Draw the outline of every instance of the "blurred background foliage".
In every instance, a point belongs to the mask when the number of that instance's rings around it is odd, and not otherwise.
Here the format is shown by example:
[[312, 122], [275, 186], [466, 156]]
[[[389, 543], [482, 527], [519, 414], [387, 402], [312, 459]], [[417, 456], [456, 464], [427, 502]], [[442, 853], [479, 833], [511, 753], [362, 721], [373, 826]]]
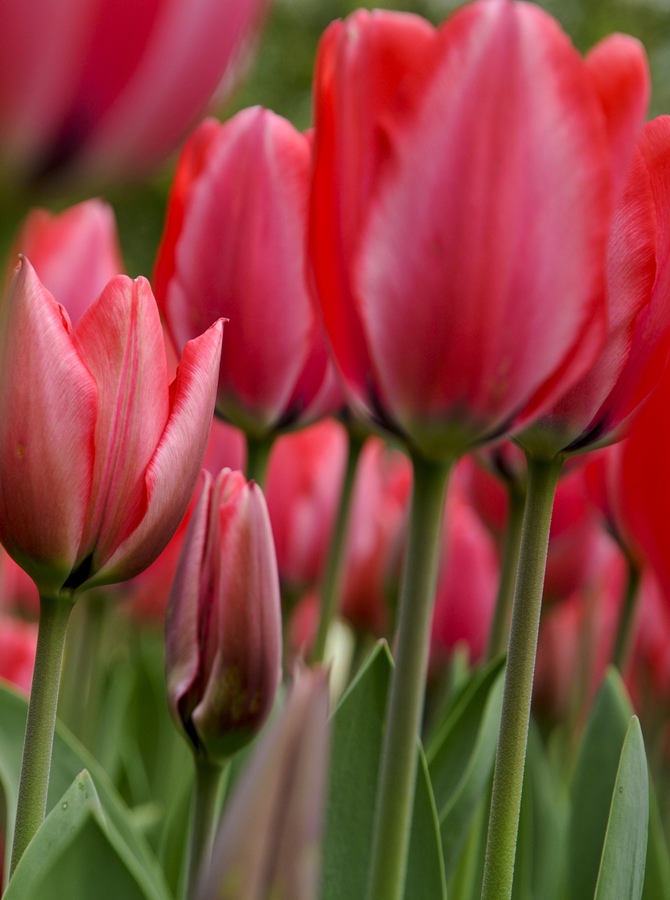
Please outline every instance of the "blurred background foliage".
[[[236, 91], [215, 113], [222, 120], [244, 107], [257, 104], [268, 107], [289, 119], [301, 130], [311, 126], [311, 82], [316, 49], [321, 33], [333, 19], [344, 17], [360, 6], [405, 10], [420, 14], [437, 24], [461, 3], [450, 0], [390, 0], [368, 3], [351, 0], [274, 0], [269, 9], [265, 27], [249, 60], [245, 76]], [[670, 113], [670, 0], [543, 0], [541, 5], [557, 18], [583, 53], [609, 33], [620, 31], [634, 35], [645, 44], [651, 65], [653, 90], [649, 116]], [[174, 158], [152, 181], [102, 192], [116, 211], [124, 257], [129, 275], [150, 274], [162, 230], [166, 199], [175, 162]], [[8, 200], [0, 229], [0, 238], [6, 250], [17, 225], [29, 205], [39, 205], [58, 210], [88, 195], [81, 191], [78, 195], [53, 194]]]

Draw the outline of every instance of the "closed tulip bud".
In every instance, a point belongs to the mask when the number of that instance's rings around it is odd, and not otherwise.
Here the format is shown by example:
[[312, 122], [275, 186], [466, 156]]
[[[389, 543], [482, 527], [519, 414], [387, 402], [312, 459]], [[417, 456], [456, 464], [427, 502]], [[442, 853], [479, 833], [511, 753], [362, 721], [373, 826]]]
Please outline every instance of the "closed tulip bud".
[[247, 483], [242, 473], [223, 469], [215, 480], [203, 471], [200, 496], [189, 525], [168, 606], [166, 666], [169, 705], [175, 722], [183, 729], [197, 757], [215, 761], [228, 757], [252, 738], [265, 721], [273, 705], [281, 674], [281, 618], [279, 584], [271, 527], [262, 490], [253, 482]]
[[43, 595], [53, 596], [130, 578], [152, 563], [172, 536], [187, 508], [201, 466], [211, 424], [223, 326], [219, 322], [185, 348], [175, 381], [169, 385], [164, 344], [158, 311], [146, 279], [113, 278], [73, 328], [67, 313], [41, 284], [28, 260], [22, 262], [0, 309], [0, 540], [13, 558], [29, 573]]
[[239, 782], [227, 808], [215, 843], [210, 871], [203, 880], [197, 895], [198, 900], [266, 900], [271, 897], [299, 900], [315, 900], [319, 887], [321, 839], [324, 819], [329, 732], [328, 725], [328, 682], [325, 672], [302, 670], [293, 684], [284, 707], [264, 736]]

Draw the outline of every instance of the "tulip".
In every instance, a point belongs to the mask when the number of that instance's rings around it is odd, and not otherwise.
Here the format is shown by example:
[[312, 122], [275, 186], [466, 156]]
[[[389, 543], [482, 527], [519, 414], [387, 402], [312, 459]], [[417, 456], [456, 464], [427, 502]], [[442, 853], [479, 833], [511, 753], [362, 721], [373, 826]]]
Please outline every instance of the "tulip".
[[[361, 11], [327, 29], [319, 49], [315, 82], [315, 154], [309, 235], [314, 272], [326, 329], [352, 407], [371, 422], [393, 433], [411, 449], [415, 467], [411, 536], [400, 606], [400, 625], [383, 750], [368, 900], [396, 900], [402, 896], [415, 768], [415, 742], [419, 724], [439, 541], [431, 534], [439, 525], [448, 465], [470, 448], [520, 430], [553, 406], [592, 365], [606, 336], [605, 255], [613, 211], [644, 116], [648, 92], [647, 62], [638, 43], [622, 37], [611, 38], [583, 61], [553, 19], [532, 4], [486, 0], [464, 6], [437, 29], [415, 16]], [[510, 894], [523, 767], [532, 681], [533, 648], [523, 666], [509, 662], [506, 672], [525, 680], [522, 688], [506, 685], [501, 728], [517, 758], [497, 759], [496, 778], [509, 775], [504, 789], [495, 784], [482, 898], [489, 900]], [[541, 591], [523, 634], [530, 639], [538, 620]]]
[[[113, 210], [109, 205], [100, 200], [93, 199], [82, 202], [55, 215], [44, 209], [34, 209], [28, 214], [15, 238], [10, 258], [15, 260], [19, 253], [29, 258], [43, 286], [67, 309], [71, 324], [76, 325], [84, 311], [114, 276], [124, 272]], [[8, 285], [14, 273], [13, 268], [8, 274]]]
[[0, 156], [14, 177], [23, 182], [58, 176], [112, 180], [144, 173], [162, 161], [201, 116], [224, 77], [229, 84], [242, 52], [257, 28], [266, 0], [156, 0], [131, 4], [91, 0], [69, 0], [56, 4], [32, 0], [19, 6], [11, 0], [1, 0], [0, 5], [0, 32], [6, 37], [0, 62], [0, 132], [3, 141]]
[[189, 525], [168, 606], [166, 666], [169, 705], [173, 717], [186, 736], [196, 757], [215, 761], [226, 758], [250, 740], [266, 720], [273, 704], [281, 675], [281, 617], [278, 575], [270, 522], [262, 492], [254, 482], [247, 483], [242, 473], [223, 469], [214, 481], [205, 471], [198, 502]]
[[299, 671], [289, 691], [284, 708], [263, 737], [238, 783], [227, 807], [215, 843], [211, 867], [203, 876], [196, 897], [200, 900], [263, 900], [270, 897], [310, 900], [318, 896], [322, 834], [325, 817], [328, 747], [328, 681], [323, 670]]
[[535, 6], [494, 0], [466, 5], [436, 30], [416, 16], [361, 11], [329, 28], [320, 44], [315, 81], [315, 162], [311, 212], [310, 242], [326, 328], [352, 404], [369, 419], [394, 432], [426, 458], [452, 458], [469, 447], [517, 429], [551, 406], [589, 368], [605, 335], [606, 311], [602, 290], [604, 257], [614, 198], [644, 115], [647, 93], [646, 65], [639, 45], [622, 37], [609, 39], [585, 61], [579, 58], [555, 22]]
[[0, 678], [4, 679], [24, 691], [29, 692], [31, 683], [35, 658], [37, 635], [37, 627], [32, 623], [28, 623], [3, 613], [0, 617]]
[[22, 261], [0, 311], [0, 418], [0, 539], [12, 557], [32, 576], [42, 594], [53, 595], [129, 578], [148, 566], [165, 546], [186, 510], [203, 458], [210, 427], [222, 327], [219, 323], [185, 349], [176, 381], [168, 386], [162, 333], [158, 313], [148, 282], [119, 276], [111, 281], [73, 329], [67, 314], [41, 284], [28, 260]]
[[243, 111], [225, 124], [207, 120], [193, 133], [180, 158], [169, 201], [166, 223], [155, 271], [156, 297], [177, 348], [222, 315], [229, 319], [229, 337], [222, 354], [217, 401], [217, 413], [245, 430], [253, 439], [263, 439], [275, 431], [305, 423], [337, 409], [342, 402], [328, 359], [307, 275], [306, 248], [307, 203], [311, 160], [310, 138], [296, 131], [288, 122], [266, 110], [257, 107]]

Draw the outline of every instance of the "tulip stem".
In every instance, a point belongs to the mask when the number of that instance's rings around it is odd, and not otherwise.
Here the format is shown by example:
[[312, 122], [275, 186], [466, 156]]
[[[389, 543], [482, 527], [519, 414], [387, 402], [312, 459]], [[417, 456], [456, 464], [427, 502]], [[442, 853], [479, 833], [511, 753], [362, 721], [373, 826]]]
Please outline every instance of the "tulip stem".
[[563, 461], [560, 457], [549, 460], [538, 460], [528, 457], [528, 488], [508, 649], [500, 729], [495, 767], [481, 900], [509, 900], [512, 893], [514, 868], [536, 653], [552, 510], [556, 487]]
[[525, 484], [510, 480], [507, 484], [509, 507], [507, 526], [504, 543], [501, 573], [494, 615], [489, 638], [487, 657], [489, 662], [504, 652], [507, 644], [510, 614], [514, 596], [519, 558], [526, 495]]
[[67, 625], [72, 607], [71, 597], [65, 593], [54, 597], [44, 596], [40, 597], [40, 617], [34, 671], [26, 726], [10, 872], [11, 876], [29, 843], [45, 818], [60, 679]]
[[449, 465], [434, 463], [415, 457], [409, 541], [405, 563], [399, 605], [398, 631], [395, 652], [395, 663], [386, 709], [386, 722], [377, 795], [368, 900], [399, 900], [403, 898], [417, 765], [417, 745], [422, 714], [431, 622], [438, 566], [442, 517]]
[[266, 475], [270, 452], [273, 444], [273, 439], [269, 437], [257, 438], [247, 434], [247, 452], [246, 475], [248, 481], [254, 480], [264, 491], [265, 487]]
[[358, 462], [363, 443], [361, 439], [349, 431], [347, 463], [335, 521], [328, 552], [323, 580], [320, 593], [320, 613], [318, 627], [311, 654], [311, 661], [316, 664], [323, 660], [329, 630], [338, 609], [344, 573], [344, 561], [350, 509]]
[[217, 828], [219, 812], [219, 796], [223, 773], [226, 767], [218, 763], [200, 759], [195, 760], [195, 779], [191, 819], [187, 877], [184, 900], [188, 900], [196, 896], [196, 890], [201, 871], [210, 863], [213, 844]]
[[632, 560], [627, 559], [628, 575], [625, 593], [622, 602], [612, 656], [612, 662], [623, 676], [630, 654], [634, 629], [634, 622], [640, 590], [641, 571]]

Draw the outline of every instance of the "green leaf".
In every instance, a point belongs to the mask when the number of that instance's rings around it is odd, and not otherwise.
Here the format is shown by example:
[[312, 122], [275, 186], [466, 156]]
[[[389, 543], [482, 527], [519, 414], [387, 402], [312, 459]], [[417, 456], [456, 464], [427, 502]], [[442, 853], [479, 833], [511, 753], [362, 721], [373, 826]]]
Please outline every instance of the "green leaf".
[[31, 842], [18, 865], [4, 895], [7, 900], [83, 900], [115, 900], [122, 897], [126, 900], [149, 900], [156, 896], [148, 877], [110, 823], [106, 821], [95, 787], [88, 772], [84, 770], [51, 811]]
[[502, 704], [503, 676], [501, 661], [495, 661], [474, 678], [431, 742], [428, 753], [428, 765], [439, 817], [446, 876], [449, 877], [457, 862], [483, 795], [488, 788], [494, 764]]
[[624, 742], [612, 797], [611, 806], [594, 900], [640, 900], [643, 889], [645, 869], [649, 815], [649, 785], [647, 764], [642, 734], [638, 718], [633, 716]]
[[[376, 788], [381, 756], [386, 700], [392, 668], [392, 661], [386, 643], [380, 642], [372, 652], [343, 697], [333, 715], [332, 732], [331, 766], [323, 866], [323, 885], [322, 900], [349, 900], [365, 897], [372, 840]], [[422, 752], [419, 761], [405, 895], [408, 900], [444, 900], [446, 893], [435, 804]]]
[[649, 834], [643, 896], [643, 900], [670, 900], [670, 860], [656, 793], [650, 778], [650, 801]]
[[610, 811], [612, 793], [619, 765], [621, 751], [633, 711], [620, 677], [614, 668], [610, 668], [596, 698], [581, 741], [570, 797], [570, 810], [568, 844], [568, 872], [570, 900], [592, 900], [596, 887], [601, 857]]
[[[103, 770], [84, 748], [64, 727], [57, 723], [52, 761], [47, 809], [52, 810], [83, 768], [89, 770], [108, 824], [128, 850], [140, 868], [146, 872], [152, 887], [151, 897], [166, 899], [170, 894], [159, 866], [141, 831], [134, 825], [130, 812], [121, 799]], [[6, 843], [6, 853], [10, 849], [17, 798], [27, 707], [26, 700], [6, 686], [0, 684], [0, 782], [5, 794], [8, 814], [8, 839]]]

